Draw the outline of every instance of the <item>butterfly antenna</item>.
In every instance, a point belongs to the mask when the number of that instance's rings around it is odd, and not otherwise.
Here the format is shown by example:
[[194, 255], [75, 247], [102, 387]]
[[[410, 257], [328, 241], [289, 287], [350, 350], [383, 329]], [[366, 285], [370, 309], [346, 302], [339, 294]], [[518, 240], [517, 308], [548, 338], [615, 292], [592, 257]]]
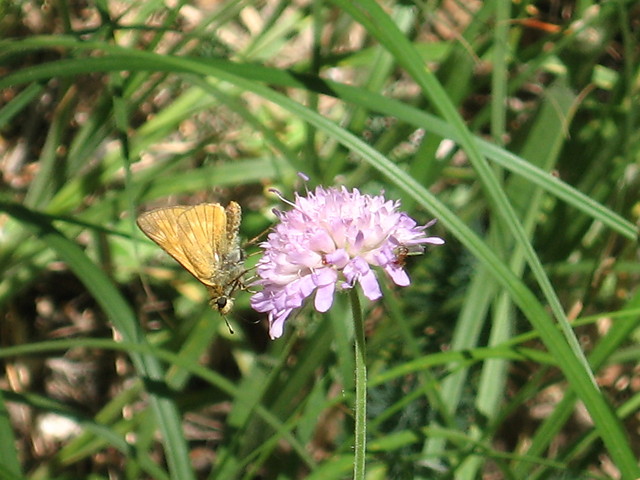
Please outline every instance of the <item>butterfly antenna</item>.
[[221, 314], [221, 315], [223, 318], [227, 327], [228, 327], [230, 334], [235, 334], [235, 333], [228, 320], [226, 315]]

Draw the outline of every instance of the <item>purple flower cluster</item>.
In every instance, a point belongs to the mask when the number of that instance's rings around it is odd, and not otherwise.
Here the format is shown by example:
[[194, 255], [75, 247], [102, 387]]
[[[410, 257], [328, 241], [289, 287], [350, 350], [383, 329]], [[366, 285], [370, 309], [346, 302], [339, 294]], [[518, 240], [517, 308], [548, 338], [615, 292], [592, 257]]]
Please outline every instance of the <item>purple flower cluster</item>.
[[387, 201], [382, 195], [374, 196], [362, 194], [356, 189], [318, 187], [306, 196], [296, 195], [292, 211], [278, 212], [279, 222], [263, 244], [264, 254], [257, 266], [258, 279], [253, 285], [264, 287], [250, 299], [254, 310], [268, 313], [271, 339], [282, 336], [285, 321], [292, 312], [302, 306], [305, 299], [315, 292], [314, 305], [319, 312], [325, 312], [331, 307], [336, 288], [349, 289], [359, 283], [366, 297], [371, 300], [380, 298], [382, 293], [372, 266], [382, 268], [397, 286], [409, 286], [410, 280], [404, 268], [404, 260], [407, 255], [423, 253], [424, 244], [442, 245], [442, 238], [426, 236], [425, 231], [435, 220], [421, 227], [405, 213], [398, 211], [400, 201]]

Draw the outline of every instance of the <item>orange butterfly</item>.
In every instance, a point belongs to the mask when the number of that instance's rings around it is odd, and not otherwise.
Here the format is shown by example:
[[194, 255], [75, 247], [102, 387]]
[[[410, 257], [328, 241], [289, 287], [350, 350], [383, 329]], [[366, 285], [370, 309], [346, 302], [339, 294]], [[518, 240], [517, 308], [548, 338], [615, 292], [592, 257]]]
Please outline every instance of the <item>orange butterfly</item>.
[[231, 202], [225, 209], [218, 203], [189, 206], [176, 206], [157, 209], [141, 214], [137, 221], [139, 228], [152, 240], [176, 260], [190, 273], [208, 288], [211, 297], [210, 304], [222, 314], [227, 314], [234, 307], [231, 296], [236, 289], [242, 286], [241, 277], [245, 271], [243, 266], [244, 254], [239, 243], [239, 228], [241, 220], [241, 207], [235, 202]]

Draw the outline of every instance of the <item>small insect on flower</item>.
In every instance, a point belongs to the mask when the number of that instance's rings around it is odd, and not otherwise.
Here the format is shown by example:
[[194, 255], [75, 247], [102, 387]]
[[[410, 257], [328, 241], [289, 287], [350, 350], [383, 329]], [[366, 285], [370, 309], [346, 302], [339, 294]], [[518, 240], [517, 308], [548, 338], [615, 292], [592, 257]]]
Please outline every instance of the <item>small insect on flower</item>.
[[301, 307], [305, 299], [315, 292], [314, 305], [319, 312], [325, 312], [331, 307], [336, 286], [341, 289], [350, 289], [359, 283], [367, 299], [375, 300], [383, 296], [373, 267], [380, 267], [397, 286], [409, 286], [410, 280], [404, 268], [407, 256], [423, 253], [425, 244], [442, 245], [444, 239], [426, 236], [425, 230], [434, 224], [435, 220], [421, 227], [405, 213], [398, 211], [401, 203], [387, 200], [382, 196], [363, 195], [356, 189], [318, 187], [304, 197], [297, 194], [289, 212], [277, 212], [279, 222], [263, 244], [264, 254], [257, 266], [258, 280], [252, 284], [263, 288], [251, 297], [251, 304], [256, 311], [268, 313], [271, 339], [282, 336], [285, 321], [293, 311]]
[[241, 278], [245, 271], [243, 266], [244, 254], [239, 243], [239, 228], [241, 220], [241, 208], [237, 203], [231, 202], [225, 209], [218, 203], [189, 206], [176, 206], [152, 210], [139, 216], [137, 223], [140, 229], [152, 240], [182, 265], [186, 270], [207, 287], [210, 295], [210, 305], [224, 315], [231, 311], [233, 305], [232, 294], [243, 285]]

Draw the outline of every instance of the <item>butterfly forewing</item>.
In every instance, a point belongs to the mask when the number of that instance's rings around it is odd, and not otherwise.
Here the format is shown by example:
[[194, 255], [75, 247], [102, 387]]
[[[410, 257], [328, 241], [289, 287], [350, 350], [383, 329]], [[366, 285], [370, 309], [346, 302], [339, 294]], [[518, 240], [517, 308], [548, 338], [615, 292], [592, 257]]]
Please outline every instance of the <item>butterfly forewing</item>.
[[191, 257], [185, 253], [182, 238], [182, 234], [179, 229], [176, 220], [183, 212], [192, 207], [182, 206], [174, 206], [176, 207], [160, 208], [143, 214], [138, 218], [137, 223], [143, 232], [176, 260], [193, 275], [199, 278], [196, 272], [196, 267], [192, 262]]

